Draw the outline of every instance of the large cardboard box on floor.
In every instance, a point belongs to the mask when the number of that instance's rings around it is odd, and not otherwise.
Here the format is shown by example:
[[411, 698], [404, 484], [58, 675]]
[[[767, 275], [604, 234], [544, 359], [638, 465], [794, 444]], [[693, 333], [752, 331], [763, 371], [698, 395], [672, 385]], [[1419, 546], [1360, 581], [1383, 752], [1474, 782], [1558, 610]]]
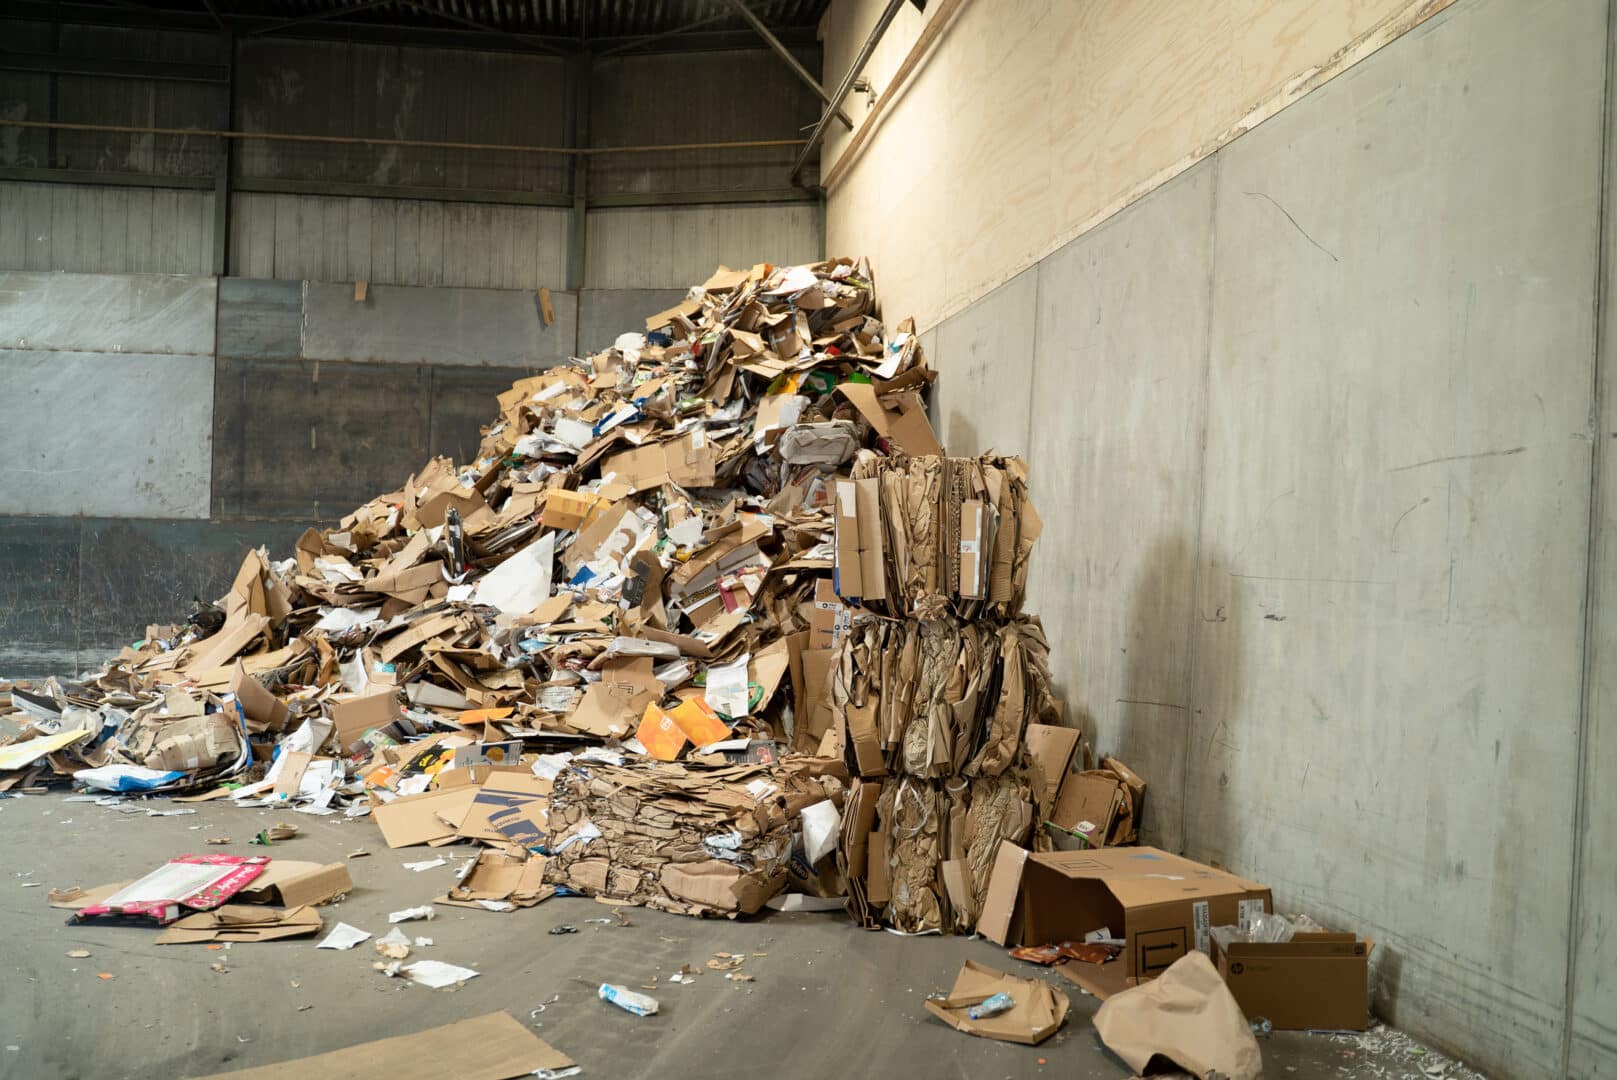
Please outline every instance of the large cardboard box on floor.
[[1135, 847], [1030, 853], [1006, 841], [999, 849], [977, 930], [1000, 945], [1038, 945], [1083, 940], [1087, 934], [1103, 929], [1126, 943], [1119, 959], [1104, 965], [1070, 965], [1066, 973], [1101, 996], [1157, 975], [1193, 948], [1211, 954], [1210, 928], [1219, 925], [1247, 925], [1256, 915], [1273, 910], [1269, 887], [1152, 847]]
[[1375, 944], [1347, 932], [1296, 933], [1289, 942], [1232, 942], [1225, 946], [1214, 940], [1214, 965], [1249, 1019], [1267, 1018], [1274, 1028], [1284, 1030], [1365, 1030], [1368, 1025], [1368, 958]]

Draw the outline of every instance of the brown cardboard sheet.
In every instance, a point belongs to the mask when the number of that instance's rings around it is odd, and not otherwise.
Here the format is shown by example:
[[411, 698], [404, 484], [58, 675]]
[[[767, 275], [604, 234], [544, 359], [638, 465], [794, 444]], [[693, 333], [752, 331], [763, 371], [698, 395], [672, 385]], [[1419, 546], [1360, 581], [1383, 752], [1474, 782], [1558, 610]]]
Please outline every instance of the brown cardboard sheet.
[[[930, 1013], [958, 1030], [971, 1035], [1027, 1045], [1037, 1045], [1055, 1033], [1065, 1021], [1070, 1005], [1068, 995], [1044, 980], [1019, 978], [968, 959], [961, 969], [947, 998], [940, 1000], [927, 999], [925, 1006]], [[996, 1016], [973, 1019], [969, 1016], [969, 1008], [998, 993], [1008, 993], [1015, 1003], [1010, 1010]]]
[[507, 1013], [497, 1012], [405, 1035], [358, 1044], [348, 1048], [294, 1060], [205, 1077], [201, 1080], [309, 1080], [316, 1077], [346, 1080], [433, 1080], [452, 1075], [457, 1080], [515, 1080], [543, 1069], [560, 1070], [576, 1064]]

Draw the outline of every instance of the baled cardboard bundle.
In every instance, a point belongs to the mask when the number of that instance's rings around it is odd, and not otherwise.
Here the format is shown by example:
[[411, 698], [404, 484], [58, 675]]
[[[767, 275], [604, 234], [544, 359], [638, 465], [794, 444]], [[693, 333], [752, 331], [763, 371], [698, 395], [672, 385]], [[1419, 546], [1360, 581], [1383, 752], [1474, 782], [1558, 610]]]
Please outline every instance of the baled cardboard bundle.
[[754, 913], [786, 883], [801, 810], [827, 799], [840, 806], [846, 790], [846, 773], [839, 761], [790, 757], [779, 765], [685, 766], [640, 763], [615, 766], [592, 763], [569, 766], [556, 775], [550, 798], [551, 853], [545, 872], [545, 882], [609, 900], [650, 906], [684, 914], [729, 916]]
[[[1033, 825], [1032, 796], [1026, 773], [1019, 767], [991, 777], [928, 780], [906, 776], [883, 783], [877, 800], [872, 831], [864, 844], [864, 880], [855, 888], [850, 867], [850, 894], [857, 892], [865, 907], [853, 913], [871, 925], [886, 924], [908, 933], [942, 930], [970, 934], [983, 907], [994, 859], [1001, 842], [1024, 843]], [[875, 898], [869, 897], [871, 879], [882, 883]]]
[[1048, 668], [1048, 649], [1041, 623], [1033, 616], [998, 624], [988, 621], [931, 620], [869, 621], [853, 625], [833, 656], [831, 703], [834, 722], [844, 731], [851, 769], [866, 777], [900, 774], [926, 778], [996, 776], [1019, 760], [1025, 728], [1030, 724], [1052, 724], [1060, 720]]
[[1043, 528], [1028, 493], [1026, 464], [1020, 459], [986, 455], [977, 459], [936, 456], [881, 457], [863, 450], [855, 458], [849, 479], [838, 482], [836, 517], [837, 580], [840, 594], [886, 616], [930, 620], [953, 614], [969, 620], [983, 616], [1006, 618], [1022, 611], [1031, 549]]

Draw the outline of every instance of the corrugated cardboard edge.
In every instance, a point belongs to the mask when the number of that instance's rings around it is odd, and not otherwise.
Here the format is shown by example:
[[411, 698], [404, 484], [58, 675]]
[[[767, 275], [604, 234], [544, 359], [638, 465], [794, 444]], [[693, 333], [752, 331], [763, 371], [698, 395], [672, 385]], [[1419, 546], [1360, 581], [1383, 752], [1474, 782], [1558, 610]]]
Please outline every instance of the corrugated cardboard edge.
[[1029, 852], [1009, 841], [1002, 841], [989, 880], [989, 885], [977, 923], [977, 930], [987, 939], [1003, 946], [1008, 944], [1020, 889], [1022, 874]]
[[460, 1080], [505, 1080], [541, 1069], [563, 1069], [576, 1063], [533, 1033], [506, 1012], [501, 1011], [408, 1035], [368, 1042], [319, 1055], [201, 1078], [207, 1080], [300, 1080], [310, 1077], [343, 1077], [349, 1080], [409, 1080], [448, 1073]]

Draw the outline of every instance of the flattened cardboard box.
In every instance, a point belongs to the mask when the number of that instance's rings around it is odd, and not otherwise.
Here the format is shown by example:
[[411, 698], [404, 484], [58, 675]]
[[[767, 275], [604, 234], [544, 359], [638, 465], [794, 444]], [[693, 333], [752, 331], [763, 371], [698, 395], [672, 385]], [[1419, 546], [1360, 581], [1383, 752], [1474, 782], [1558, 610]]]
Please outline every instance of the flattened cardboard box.
[[1233, 942], [1226, 947], [1214, 940], [1213, 964], [1248, 1018], [1264, 1017], [1279, 1030], [1365, 1030], [1368, 1025], [1368, 961], [1375, 944], [1347, 932], [1297, 933], [1288, 943]]
[[1125, 988], [1131, 981], [1155, 977], [1193, 948], [1210, 954], [1212, 925], [1243, 925], [1256, 915], [1273, 910], [1270, 888], [1152, 847], [1105, 848], [1096, 850], [1029, 853], [1006, 841], [999, 850], [978, 930], [1000, 945], [1034, 945], [1083, 940], [1087, 933], [1103, 928], [1126, 941], [1122, 958], [1104, 965], [1065, 965], [1061, 971], [1101, 997]]
[[1033, 766], [1033, 783], [1041, 810], [1047, 817], [1070, 770], [1081, 735], [1080, 730], [1053, 725], [1031, 723], [1026, 726], [1024, 738]]
[[536, 825], [544, 822], [546, 809], [545, 801], [551, 789], [551, 783], [524, 771], [490, 777], [485, 780], [464, 816], [457, 824], [457, 833], [462, 837], [500, 843], [509, 838], [494, 822], [496, 818], [514, 809], [523, 808], [525, 818], [530, 812]]
[[353, 746], [367, 729], [385, 727], [399, 716], [396, 693], [393, 689], [389, 688], [380, 692], [331, 703], [331, 714], [338, 743], [345, 751]]
[[323, 904], [352, 891], [353, 883], [347, 867], [344, 863], [319, 864], [305, 861], [272, 859], [261, 874], [241, 890], [235, 899], [250, 904], [274, 904], [289, 908]]
[[601, 466], [601, 473], [629, 486], [636, 493], [670, 483], [686, 486], [711, 486], [715, 481], [716, 455], [702, 429], [696, 429], [677, 439], [654, 443], [615, 455], [604, 460]]
[[154, 940], [154, 944], [161, 945], [215, 942], [249, 943], [312, 935], [323, 928], [323, 919], [314, 909], [302, 906], [280, 909], [228, 904], [214, 910], [199, 912], [179, 919]]
[[344, 1049], [285, 1062], [219, 1074], [202, 1080], [301, 1080], [340, 1077], [346, 1080], [417, 1080], [452, 1075], [459, 1080], [506, 1080], [529, 1076], [540, 1070], [563, 1070], [575, 1063], [503, 1011], [407, 1035], [358, 1044]]
[[[1017, 977], [969, 960], [961, 969], [948, 997], [941, 1000], [928, 1000], [923, 1003], [928, 1011], [957, 1030], [976, 1036], [1036, 1046], [1056, 1032], [1066, 1019], [1070, 1006], [1068, 996], [1044, 980]], [[969, 1016], [970, 1007], [978, 1004], [997, 993], [1009, 993], [1015, 1003], [1010, 1010], [996, 1016], [974, 1019]]]
[[374, 807], [371, 816], [381, 830], [389, 847], [398, 848], [444, 840], [458, 836], [455, 823], [462, 821], [480, 790], [477, 785], [465, 785], [448, 789], [436, 789], [413, 795], [400, 797]]

